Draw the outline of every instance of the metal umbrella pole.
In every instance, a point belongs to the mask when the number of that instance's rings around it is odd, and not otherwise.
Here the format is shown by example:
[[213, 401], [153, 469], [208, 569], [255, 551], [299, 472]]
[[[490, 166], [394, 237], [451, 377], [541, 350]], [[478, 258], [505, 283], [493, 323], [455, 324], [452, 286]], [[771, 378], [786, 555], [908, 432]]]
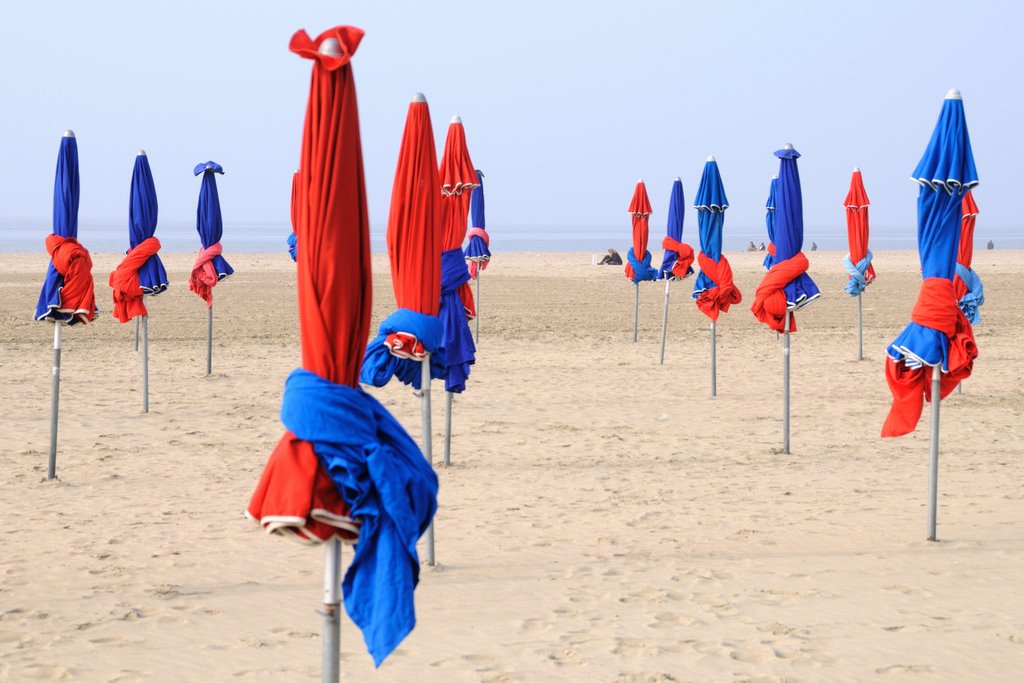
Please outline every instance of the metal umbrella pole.
[[322, 683], [337, 683], [340, 679], [340, 592], [341, 542], [335, 537], [325, 543], [324, 550], [323, 622], [322, 645]]
[[53, 347], [54, 351], [52, 374], [52, 388], [49, 459], [47, 479], [53, 480], [56, 476], [57, 434], [59, 406], [60, 373], [61, 367], [62, 325], [59, 321], [54, 321], [55, 326]]
[[[424, 455], [430, 464], [433, 465], [432, 457], [431, 424], [430, 361], [430, 354], [426, 353], [422, 361], [421, 387], [422, 395], [422, 411], [423, 449]], [[424, 535], [426, 547], [426, 561], [429, 566], [435, 566], [434, 523], [432, 519]]]
[[928, 541], [936, 541], [937, 491], [938, 475], [939, 433], [941, 378], [941, 367], [937, 365], [932, 367], [931, 420], [930, 459], [929, 484], [928, 521]]
[[714, 398], [717, 396], [717, 378], [716, 345], [716, 322], [712, 321], [710, 325], [711, 365], [711, 397]]
[[208, 308], [207, 325], [208, 330], [207, 341], [207, 369], [206, 374], [208, 376], [212, 374], [212, 348], [213, 326], [213, 320], [212, 303]]
[[474, 340], [477, 345], [479, 344], [480, 305], [480, 278], [483, 270], [478, 265], [475, 280], [475, 308], [476, 308]]
[[637, 342], [638, 338], [638, 317], [639, 295], [639, 286], [638, 281], [635, 285], [635, 295], [634, 318], [634, 326], [633, 343]]
[[783, 454], [790, 454], [790, 376], [791, 342], [790, 328], [791, 312], [788, 306], [785, 313], [784, 331], [783, 370], [784, 404], [783, 409], [784, 413], [783, 420]]
[[141, 326], [142, 330], [142, 385], [143, 413], [149, 413], [149, 388], [148, 365], [148, 314], [142, 316]]
[[857, 295], [858, 309], [858, 360], [863, 360], [863, 337], [862, 314], [862, 292]]
[[134, 349], [137, 353], [139, 349], [140, 324], [139, 318], [137, 316], [135, 319], [135, 337]]
[[454, 392], [446, 391], [445, 426], [444, 457], [444, 464], [447, 468], [450, 464], [451, 438], [452, 409]]
[[663, 315], [663, 321], [661, 337], [660, 358], [660, 364], [664, 363], [666, 341], [668, 316], [669, 310], [669, 301], [671, 276], [666, 275], [666, 280]]

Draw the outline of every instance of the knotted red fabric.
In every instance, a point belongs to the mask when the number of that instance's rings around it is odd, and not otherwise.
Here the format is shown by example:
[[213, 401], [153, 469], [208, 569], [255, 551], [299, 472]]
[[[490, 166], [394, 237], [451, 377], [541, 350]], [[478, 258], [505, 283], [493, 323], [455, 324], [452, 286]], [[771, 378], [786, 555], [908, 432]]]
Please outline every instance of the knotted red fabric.
[[135, 317], [148, 315], [143, 299], [143, 292], [140, 285], [139, 270], [149, 258], [158, 253], [160, 249], [160, 241], [155, 237], [151, 237], [144, 240], [135, 247], [129, 250], [124, 258], [111, 274], [108, 281], [113, 291], [113, 316], [123, 324]]
[[208, 308], [212, 306], [212, 288], [217, 285], [219, 279], [218, 274], [212, 262], [215, 257], [222, 254], [222, 245], [218, 242], [207, 248], [201, 248], [197, 259], [194, 264], [189, 281], [189, 289], [203, 299], [206, 303]]
[[[978, 352], [971, 325], [956, 303], [953, 282], [944, 278], [925, 278], [910, 318], [919, 325], [937, 330], [949, 338], [948, 372], [941, 374], [940, 400], [948, 395], [961, 382], [969, 377]], [[914, 431], [922, 413], [924, 400], [932, 401], [931, 366], [908, 368], [903, 361], [895, 361], [889, 356], [886, 361], [886, 378], [894, 400], [882, 429], [881, 437], [901, 436]]]
[[[771, 330], [784, 333], [786, 311], [788, 307], [784, 287], [809, 269], [809, 263], [802, 251], [787, 260], [775, 262], [755, 291], [755, 297], [751, 310], [759, 321], [768, 325]], [[797, 332], [797, 326], [794, 313], [790, 313], [790, 332]]]
[[734, 284], [732, 268], [726, 257], [722, 255], [718, 263], [700, 251], [698, 258], [700, 269], [719, 286], [701, 292], [696, 300], [696, 304], [701, 311], [713, 321], [717, 321], [720, 313], [727, 312], [731, 305], [742, 303], [742, 294]]
[[51, 234], [45, 240], [46, 247], [55, 269], [64, 279], [64, 284], [60, 291], [60, 312], [72, 312], [83, 324], [94, 320], [96, 309], [91, 256], [86, 248], [79, 243], [77, 239]]
[[664, 236], [661, 246], [663, 250], [676, 252], [679, 256], [672, 268], [671, 272], [674, 277], [681, 279], [685, 278], [688, 274], [694, 260], [694, 250], [687, 244], [678, 241], [668, 236]]

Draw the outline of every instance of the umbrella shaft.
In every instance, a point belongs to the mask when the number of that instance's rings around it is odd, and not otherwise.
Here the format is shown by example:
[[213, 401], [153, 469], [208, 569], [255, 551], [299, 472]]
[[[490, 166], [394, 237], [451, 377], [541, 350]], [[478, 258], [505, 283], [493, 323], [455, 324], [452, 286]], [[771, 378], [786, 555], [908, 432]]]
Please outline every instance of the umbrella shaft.
[[340, 676], [340, 583], [341, 543], [336, 537], [324, 544], [324, 598], [322, 647], [322, 683], [338, 683]]
[[639, 284], [635, 282], [635, 295], [634, 318], [634, 326], [633, 343], [637, 342], [638, 338], [638, 317], [639, 295]]
[[932, 371], [931, 414], [930, 468], [929, 477], [928, 526], [928, 540], [936, 541], [937, 493], [939, 445], [939, 434], [941, 375], [940, 367], [936, 364]]
[[[421, 375], [422, 406], [423, 450], [427, 461], [432, 465], [431, 403], [430, 384], [430, 354], [428, 353], [423, 357]], [[432, 520], [425, 533], [426, 559], [428, 566], [435, 566], [434, 538], [434, 524]]]
[[50, 442], [48, 469], [48, 479], [54, 479], [56, 475], [57, 432], [58, 424], [59, 400], [62, 335], [62, 326], [61, 322], [55, 322], [54, 339], [54, 355], [52, 371], [52, 388], [51, 409]]
[[858, 304], [858, 360], [863, 360], [863, 337], [862, 314], [862, 294], [858, 294], [857, 300]]
[[446, 391], [445, 422], [444, 462], [445, 467], [450, 466], [451, 434], [452, 412], [453, 399], [454, 393]]
[[671, 278], [670, 276], [666, 275], [666, 280], [662, 328], [660, 354], [660, 364], [664, 363], [667, 329], [667, 325], [669, 309], [670, 286]]
[[149, 413], [149, 396], [148, 361], [148, 315], [143, 315], [141, 322], [142, 346], [142, 387], [143, 413]]
[[140, 318], [136, 316], [135, 321], [135, 337], [134, 349], [137, 353], [139, 349], [140, 324]]
[[475, 341], [478, 346], [479, 342], [480, 309], [480, 281], [482, 270], [479, 264], [477, 264], [475, 291], [475, 307], [476, 315], [474, 323], [475, 325]]
[[711, 358], [711, 397], [714, 398], [717, 396], [717, 361], [716, 356], [717, 346], [716, 323], [711, 321], [710, 328]]
[[207, 351], [207, 369], [206, 374], [208, 375], [212, 374], [212, 347], [213, 325], [213, 320], [212, 303], [208, 308], [208, 313], [207, 320], [208, 324]]
[[790, 454], [790, 376], [791, 342], [790, 327], [791, 313], [788, 307], [785, 314], [784, 331], [783, 370], [784, 405], [783, 406], [783, 454]]

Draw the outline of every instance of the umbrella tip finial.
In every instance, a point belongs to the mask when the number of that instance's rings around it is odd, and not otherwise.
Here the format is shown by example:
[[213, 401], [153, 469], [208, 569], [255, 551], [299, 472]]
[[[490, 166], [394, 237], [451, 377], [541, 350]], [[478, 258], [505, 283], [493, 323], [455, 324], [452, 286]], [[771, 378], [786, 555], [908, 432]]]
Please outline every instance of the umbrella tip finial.
[[961, 100], [962, 98], [960, 91], [955, 88], [951, 88], [946, 94], [945, 99], [957, 100]]
[[451, 124], [462, 124], [462, 120], [460, 116], [456, 115], [451, 118], [450, 123]]
[[788, 150], [794, 150], [794, 147], [792, 143], [785, 143], [783, 147], [783, 149]]
[[341, 56], [342, 52], [340, 44], [337, 38], [329, 37], [324, 40], [319, 47], [318, 52], [323, 55], [334, 56]]
[[412, 97], [411, 100], [412, 103], [425, 103], [427, 102], [426, 98], [424, 94], [420, 92], [415, 92]]
[[675, 176], [675, 181], [681, 182], [681, 177], [677, 176], [676, 178]]
[[639, 178], [637, 182], [637, 184], [643, 184], [644, 182], [643, 178]]
[[706, 160], [708, 162], [715, 162], [716, 160], [714, 156], [715, 155], [709, 155]]
[[68, 138], [75, 138], [75, 134], [73, 130], [69, 129], [68, 129], [64, 131], [63, 137]]
[[773, 174], [771, 179], [774, 180], [778, 180], [778, 176], [777, 174]]
[[853, 168], [853, 172], [856, 173], [860, 173], [861, 171], [858, 165]]
[[144, 149], [140, 149], [137, 153], [137, 156], [146, 156], [146, 153]]

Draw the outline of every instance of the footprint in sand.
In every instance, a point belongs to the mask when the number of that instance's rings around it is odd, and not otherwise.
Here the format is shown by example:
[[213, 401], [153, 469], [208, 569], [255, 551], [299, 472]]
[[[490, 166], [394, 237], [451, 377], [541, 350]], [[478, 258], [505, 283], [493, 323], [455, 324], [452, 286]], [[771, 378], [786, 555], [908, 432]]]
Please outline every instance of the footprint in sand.
[[875, 673], [881, 675], [909, 673], [932, 673], [932, 666], [921, 664], [909, 665], [897, 664], [889, 666], [875, 669]]

